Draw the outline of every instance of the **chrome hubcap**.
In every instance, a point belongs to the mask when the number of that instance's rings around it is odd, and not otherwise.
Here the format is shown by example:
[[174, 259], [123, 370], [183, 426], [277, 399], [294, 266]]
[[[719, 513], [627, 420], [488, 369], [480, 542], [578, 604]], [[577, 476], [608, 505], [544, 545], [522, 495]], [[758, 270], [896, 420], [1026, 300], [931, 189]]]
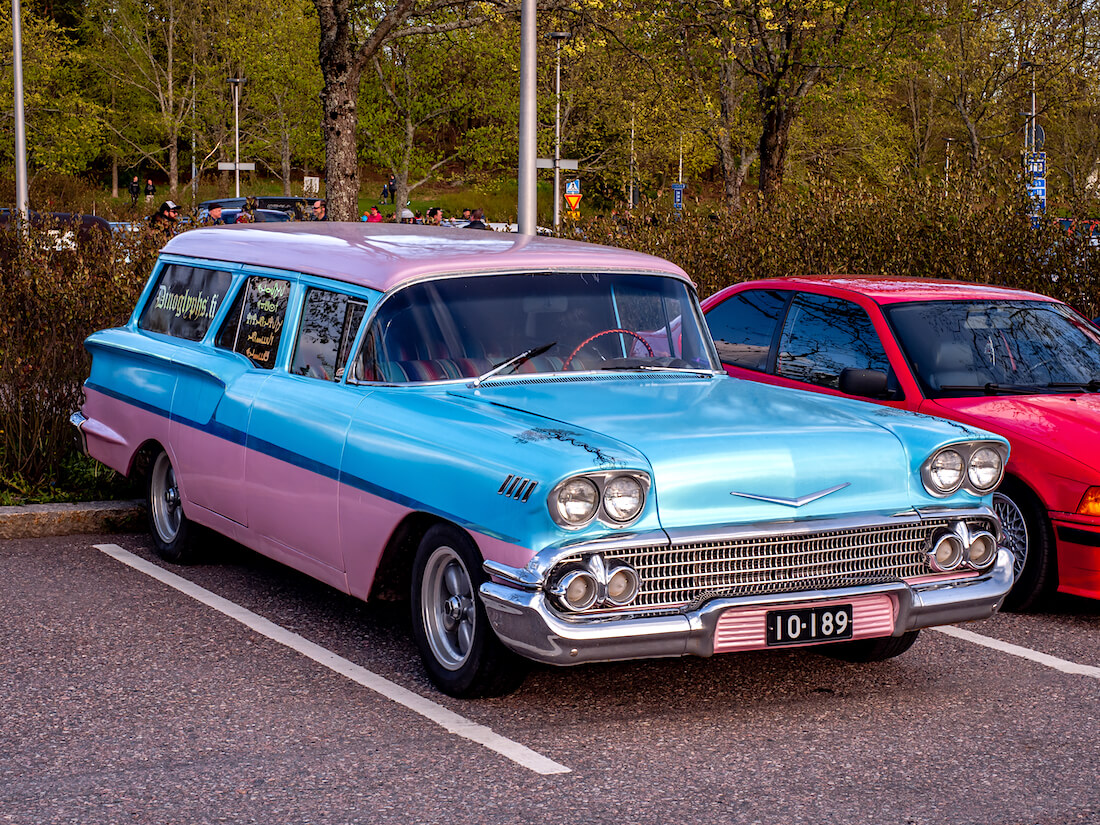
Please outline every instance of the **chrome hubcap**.
[[178, 488], [170, 460], [163, 452], [158, 458], [153, 468], [150, 483], [150, 503], [152, 510], [153, 522], [160, 539], [167, 543], [173, 542], [178, 533], [183, 519]]
[[422, 613], [427, 640], [437, 661], [448, 670], [456, 670], [465, 663], [472, 647], [476, 625], [475, 597], [471, 580], [463, 562], [451, 547], [440, 547], [435, 550], [428, 562], [421, 585]]
[[1028, 549], [1028, 538], [1025, 519], [1022, 512], [1013, 500], [1001, 493], [994, 493], [993, 498], [993, 508], [1001, 521], [1004, 538], [1001, 545], [1012, 554], [1014, 575], [1017, 579], [1021, 574], [1027, 561]]

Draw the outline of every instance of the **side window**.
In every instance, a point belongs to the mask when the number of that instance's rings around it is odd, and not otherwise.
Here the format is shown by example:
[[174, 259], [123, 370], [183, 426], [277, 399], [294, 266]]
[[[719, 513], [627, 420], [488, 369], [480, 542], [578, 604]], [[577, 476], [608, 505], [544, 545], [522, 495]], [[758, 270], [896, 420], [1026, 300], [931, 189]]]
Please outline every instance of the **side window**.
[[267, 369], [273, 368], [279, 344], [289, 296], [290, 281], [256, 276], [250, 276], [241, 288], [217, 336], [216, 345], [245, 355], [257, 367]]
[[137, 324], [140, 329], [194, 341], [201, 340], [205, 335], [231, 284], [232, 274], [226, 271], [175, 264], [164, 266]]
[[873, 369], [889, 373], [889, 363], [878, 336], [866, 312], [856, 304], [842, 299], [803, 293], [793, 301], [782, 331], [776, 367], [776, 375], [827, 387], [838, 388], [840, 373], [846, 368]]
[[745, 368], [760, 371], [766, 371], [770, 346], [787, 300], [785, 292], [770, 290], [750, 290], [736, 294], [707, 312], [706, 320], [722, 362]]
[[328, 381], [337, 381], [342, 377], [349, 350], [360, 323], [367, 310], [367, 302], [344, 294], [311, 288], [307, 293], [291, 368], [292, 374], [308, 376]]

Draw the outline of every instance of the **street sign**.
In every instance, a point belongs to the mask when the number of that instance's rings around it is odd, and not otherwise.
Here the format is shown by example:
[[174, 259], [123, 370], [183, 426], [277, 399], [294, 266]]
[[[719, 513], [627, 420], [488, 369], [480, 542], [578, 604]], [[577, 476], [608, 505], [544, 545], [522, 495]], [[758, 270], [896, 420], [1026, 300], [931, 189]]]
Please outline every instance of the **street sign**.
[[678, 183], [670, 185], [673, 191], [674, 201], [674, 208], [678, 210], [683, 208], [683, 193], [686, 188], [686, 184]]
[[221, 171], [231, 171], [235, 170], [244, 171], [255, 171], [255, 163], [251, 162], [243, 162], [235, 164], [232, 162], [218, 162], [218, 169]]
[[580, 179], [574, 179], [566, 182], [566, 187], [565, 191], [567, 195], [580, 195], [581, 190], [580, 185]]
[[304, 176], [303, 181], [303, 191], [306, 196], [317, 195], [320, 190], [319, 186], [320, 182], [320, 178], [317, 176]]
[[[570, 170], [579, 170], [579, 160], [559, 159], [557, 165], [559, 169]], [[536, 168], [554, 169], [554, 160], [551, 158], [536, 158]]]
[[1034, 177], [1045, 177], [1046, 152], [1034, 152], [1026, 155], [1026, 160], [1027, 172]]
[[571, 210], [575, 211], [577, 210], [582, 196], [578, 193], [571, 193], [567, 192], [564, 197]]

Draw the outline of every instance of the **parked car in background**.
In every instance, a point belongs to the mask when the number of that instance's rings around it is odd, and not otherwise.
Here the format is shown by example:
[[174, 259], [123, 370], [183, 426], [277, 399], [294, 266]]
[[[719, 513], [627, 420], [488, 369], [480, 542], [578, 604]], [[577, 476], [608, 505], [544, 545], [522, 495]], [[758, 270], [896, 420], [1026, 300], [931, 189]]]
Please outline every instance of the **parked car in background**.
[[999, 548], [991, 499], [1007, 455], [1006, 440], [974, 427], [731, 379], [722, 371], [690, 282], [676, 265], [640, 253], [556, 239], [392, 224], [288, 223], [194, 229], [168, 242], [128, 323], [86, 339], [93, 360], [82, 409], [72, 417], [89, 455], [125, 474], [145, 477], [153, 546], [169, 562], [194, 558], [197, 525], [206, 526], [363, 600], [403, 592], [410, 600], [413, 634], [429, 676], [441, 690], [459, 697], [498, 693], [519, 684], [523, 658], [560, 665], [810, 645], [847, 660], [876, 661], [904, 653], [924, 626], [989, 617], [1012, 585], [1011, 556]]
[[[111, 224], [104, 218], [91, 214], [60, 212], [41, 212], [32, 210], [27, 213], [27, 219], [30, 226], [46, 231], [52, 239], [54, 248], [58, 251], [74, 251], [82, 244], [109, 236], [111, 232]], [[2, 208], [0, 212], [0, 231], [12, 228], [16, 221], [16, 211], [8, 208]]]
[[247, 197], [219, 198], [200, 202], [196, 208], [200, 221], [209, 214], [209, 209], [214, 205], [221, 205], [224, 210], [234, 210], [238, 212], [243, 209], [258, 210], [273, 210], [285, 213], [290, 220], [305, 220], [311, 217], [313, 203], [320, 199], [323, 203], [325, 198], [308, 198], [296, 196], [251, 196]]
[[[249, 217], [247, 222], [260, 223], [279, 223], [291, 221], [292, 217], [285, 212], [278, 210], [257, 208], [245, 213]], [[224, 208], [222, 212], [222, 220], [227, 224], [236, 223], [244, 210], [238, 209]]]
[[1005, 480], [993, 499], [1002, 522], [1006, 546], [1014, 555], [1016, 582], [1005, 606], [1024, 610], [1051, 589], [1100, 599], [1100, 368], [1100, 330], [1065, 304], [1038, 294], [977, 284], [934, 280], [837, 276], [764, 280], [737, 284], [707, 298], [702, 305], [721, 359], [729, 375], [830, 395], [867, 399], [883, 405], [940, 416], [1000, 433], [1013, 445]]

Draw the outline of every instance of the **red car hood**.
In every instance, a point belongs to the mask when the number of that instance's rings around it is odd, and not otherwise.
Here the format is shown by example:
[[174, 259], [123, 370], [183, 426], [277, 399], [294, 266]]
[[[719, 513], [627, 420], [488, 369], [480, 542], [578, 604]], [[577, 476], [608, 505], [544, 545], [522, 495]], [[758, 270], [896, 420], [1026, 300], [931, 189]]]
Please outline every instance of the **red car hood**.
[[[1100, 394], [1050, 394], [1046, 395], [954, 398], [938, 399], [921, 407], [921, 411], [955, 419], [980, 426], [1007, 437], [1011, 441], [1017, 438], [1028, 439], [1071, 458], [1093, 469], [1100, 469]], [[937, 407], [950, 412], [937, 413]]]

